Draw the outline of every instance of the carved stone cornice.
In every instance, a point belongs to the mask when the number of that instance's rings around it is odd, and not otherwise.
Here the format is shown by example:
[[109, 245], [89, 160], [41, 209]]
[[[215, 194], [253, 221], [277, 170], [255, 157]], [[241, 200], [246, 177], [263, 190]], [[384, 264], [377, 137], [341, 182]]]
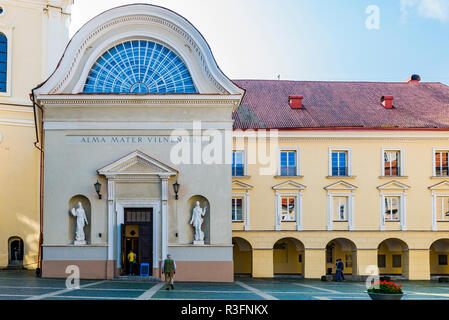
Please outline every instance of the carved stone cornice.
[[230, 106], [234, 108], [238, 107], [240, 101], [240, 97], [235, 95], [215, 96], [206, 95], [204, 96], [197, 95], [185, 96], [175, 96], [143, 97], [116, 95], [112, 97], [111, 95], [97, 95], [93, 96], [89, 95], [43, 95], [38, 97], [39, 102], [44, 106], [51, 106], [55, 105], [62, 106], [66, 105], [69, 106], [75, 105], [80, 106], [95, 106], [97, 107], [115, 105], [132, 105], [146, 107], [173, 105], [187, 105], [190, 107], [198, 107], [225, 106]]

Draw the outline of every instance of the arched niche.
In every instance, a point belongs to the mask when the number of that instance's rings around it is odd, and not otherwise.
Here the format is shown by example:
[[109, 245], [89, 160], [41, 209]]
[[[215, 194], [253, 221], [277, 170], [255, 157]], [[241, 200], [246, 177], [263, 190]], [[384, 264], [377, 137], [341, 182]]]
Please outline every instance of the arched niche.
[[23, 240], [19, 237], [10, 237], [8, 240], [8, 264], [9, 266], [20, 267], [23, 265], [24, 245], [24, 244]]
[[[188, 223], [190, 223], [192, 217], [192, 213], [197, 201], [200, 203], [200, 207], [203, 208], [207, 207], [206, 213], [203, 219], [202, 231], [204, 232], [204, 244], [210, 244], [210, 221], [211, 209], [208, 199], [203, 196], [199, 195], [195, 195], [188, 200], [189, 215], [188, 216]], [[189, 238], [192, 243], [194, 239], [194, 227], [189, 224], [188, 240]]]
[[76, 218], [71, 213], [72, 208], [78, 208], [78, 203], [81, 203], [84, 209], [88, 222], [88, 224], [84, 226], [85, 239], [87, 243], [90, 243], [91, 237], [91, 205], [90, 200], [86, 197], [82, 195], [76, 195], [71, 198], [68, 205], [69, 205], [67, 215], [68, 219], [68, 239], [69, 243], [73, 243], [75, 239], [76, 229]]

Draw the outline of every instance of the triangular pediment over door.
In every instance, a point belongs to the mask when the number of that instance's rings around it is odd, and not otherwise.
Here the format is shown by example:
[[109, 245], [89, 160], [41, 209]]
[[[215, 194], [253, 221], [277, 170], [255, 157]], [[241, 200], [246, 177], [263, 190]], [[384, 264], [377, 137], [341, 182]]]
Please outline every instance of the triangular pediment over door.
[[151, 175], [164, 176], [173, 176], [178, 174], [178, 171], [146, 154], [140, 151], [135, 151], [98, 170], [98, 174], [109, 177], [116, 176], [128, 176], [132, 175], [143, 176]]

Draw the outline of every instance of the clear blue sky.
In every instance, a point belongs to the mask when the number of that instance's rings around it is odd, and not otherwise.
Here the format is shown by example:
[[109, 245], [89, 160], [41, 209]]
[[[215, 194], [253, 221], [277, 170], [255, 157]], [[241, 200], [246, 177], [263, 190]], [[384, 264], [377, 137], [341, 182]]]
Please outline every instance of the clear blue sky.
[[[403, 81], [413, 73], [419, 73], [424, 81], [449, 83], [449, 0], [155, 0], [151, 1], [105, 0], [75, 0], [72, 19], [71, 35], [92, 17], [115, 6], [137, 2], [144, 2], [163, 6], [173, 10], [185, 17], [201, 32], [208, 42], [219, 65], [226, 75], [232, 79], [276, 79], [280, 73], [281, 79], [303, 80]], [[367, 30], [365, 23], [369, 15], [365, 12], [369, 5], [376, 5], [380, 11], [379, 29]]]

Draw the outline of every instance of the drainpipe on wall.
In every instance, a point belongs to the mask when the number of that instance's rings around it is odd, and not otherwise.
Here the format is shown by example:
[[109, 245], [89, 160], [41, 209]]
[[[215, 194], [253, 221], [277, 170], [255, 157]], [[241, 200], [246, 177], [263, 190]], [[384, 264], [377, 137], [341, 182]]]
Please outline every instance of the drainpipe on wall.
[[[40, 224], [39, 235], [38, 258], [38, 266], [36, 270], [36, 276], [41, 277], [42, 275], [42, 256], [43, 234], [43, 203], [44, 191], [43, 187], [44, 177], [44, 146], [43, 125], [43, 121], [44, 111], [40, 105], [36, 102], [34, 90], [33, 88], [30, 97], [33, 104], [34, 117], [36, 133], [36, 140], [33, 145], [40, 151], [40, 172], [39, 195], [39, 220]], [[37, 121], [37, 112], [36, 107], [41, 111], [41, 116], [40, 127], [38, 130]], [[39, 139], [39, 133], [41, 137], [41, 142]], [[40, 128], [40, 133], [38, 132]]]

